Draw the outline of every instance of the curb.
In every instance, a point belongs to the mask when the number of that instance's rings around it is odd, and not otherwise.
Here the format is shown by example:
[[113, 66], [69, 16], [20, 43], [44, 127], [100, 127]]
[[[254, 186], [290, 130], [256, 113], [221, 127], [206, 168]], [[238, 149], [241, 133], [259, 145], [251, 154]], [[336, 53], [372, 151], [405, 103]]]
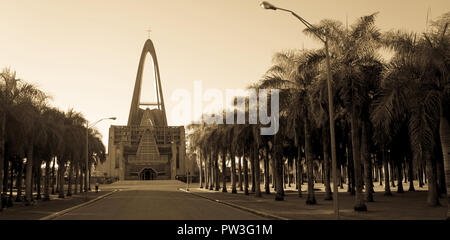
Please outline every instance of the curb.
[[188, 191], [182, 188], [180, 188], [177, 190], [183, 191], [202, 198], [218, 203], [219, 203], [235, 208], [252, 213], [256, 215], [271, 219], [278, 220], [289, 220], [289, 219], [282, 217], [274, 215], [256, 210], [245, 207], [235, 204], [228, 202], [215, 199], [203, 196], [199, 194]]
[[96, 198], [92, 199], [87, 202], [65, 209], [54, 213], [45, 217], [40, 218], [39, 220], [52, 220], [57, 217], [67, 214], [69, 212], [82, 207], [86, 206], [104, 198], [118, 191], [119, 190], [113, 190], [113, 191], [100, 196]]

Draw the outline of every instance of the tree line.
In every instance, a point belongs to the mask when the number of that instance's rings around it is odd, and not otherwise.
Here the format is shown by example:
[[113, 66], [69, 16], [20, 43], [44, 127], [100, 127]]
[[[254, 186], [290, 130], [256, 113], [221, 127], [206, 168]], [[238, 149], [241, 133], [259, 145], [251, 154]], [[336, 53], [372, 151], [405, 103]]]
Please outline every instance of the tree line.
[[[81, 113], [70, 109], [65, 112], [53, 107], [49, 103], [50, 97], [36, 86], [16, 77], [16, 73], [7, 68], [0, 73], [0, 187], [2, 204], [1, 208], [13, 206], [13, 202], [20, 202], [25, 201], [28, 206], [36, 200], [50, 200], [50, 194], [58, 194], [59, 198], [70, 196], [88, 188], [82, 177], [86, 175], [86, 120]], [[105, 161], [105, 147], [101, 140], [101, 135], [96, 129], [88, 128], [89, 145], [88, 150], [88, 170], [97, 163]], [[89, 179], [91, 174], [89, 170]]]
[[[331, 66], [337, 166], [337, 172], [340, 188], [346, 183], [350, 193], [355, 195], [354, 210], [367, 211], [366, 202], [374, 201], [374, 180], [385, 186], [385, 195], [392, 195], [391, 189], [397, 179], [397, 193], [404, 193], [403, 180], [410, 182], [409, 191], [415, 191], [413, 180], [418, 180], [420, 187], [428, 184], [427, 203], [432, 207], [440, 204], [439, 198], [447, 196], [446, 183], [450, 183], [450, 106], [450, 36], [448, 27], [450, 20], [450, 11], [432, 22], [426, 32], [418, 33], [395, 30], [381, 32], [376, 26], [376, 14], [360, 17], [352, 26], [346, 26], [337, 20], [323, 20], [315, 26], [317, 32], [328, 40]], [[200, 187], [218, 191], [222, 180], [222, 191], [227, 192], [226, 179], [230, 175], [232, 193], [237, 193], [237, 187], [249, 195], [249, 180], [252, 184], [251, 189], [257, 198], [261, 195], [260, 183], [263, 178], [265, 193], [270, 194], [270, 181], [276, 191], [275, 200], [284, 200], [284, 178], [295, 179], [298, 193], [301, 198], [303, 178], [307, 181], [306, 204], [315, 204], [314, 181], [322, 176], [325, 188], [325, 200], [332, 200], [332, 191], [330, 185], [331, 169], [330, 128], [328, 108], [326, 54], [324, 48], [311, 50], [290, 50], [276, 53], [273, 58], [273, 64], [260, 81], [253, 84], [250, 88], [280, 89], [279, 132], [272, 136], [259, 135], [261, 124], [239, 124], [223, 125], [202, 123], [189, 125], [189, 151], [196, 154], [200, 176]], [[305, 34], [317, 39], [316, 34], [307, 28]], [[316, 162], [324, 169], [320, 177]], [[247, 97], [246, 114], [249, 108]], [[383, 51], [391, 54], [387, 58]], [[223, 110], [224, 117], [228, 110]], [[231, 114], [238, 114], [236, 109]]]

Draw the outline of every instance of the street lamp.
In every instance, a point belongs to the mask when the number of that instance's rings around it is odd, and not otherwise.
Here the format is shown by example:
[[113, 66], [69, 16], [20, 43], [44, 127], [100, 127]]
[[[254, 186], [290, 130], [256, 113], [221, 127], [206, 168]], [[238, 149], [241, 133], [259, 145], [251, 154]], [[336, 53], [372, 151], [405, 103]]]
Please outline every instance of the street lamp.
[[[89, 192], [88, 191], [88, 181], [89, 183], [90, 186], [90, 179], [88, 180], [88, 158], [89, 160], [88, 147], [89, 145], [88, 140], [89, 140], [88, 135], [89, 128], [93, 127], [94, 126], [98, 123], [104, 120], [116, 120], [116, 117], [111, 117], [109, 118], [103, 118], [97, 121], [90, 125], [88, 120], [86, 120], [86, 149], [85, 154], [86, 160], [85, 165], [86, 163], [85, 172], [85, 184], [84, 189], [85, 193]], [[85, 198], [87, 198], [87, 193], [85, 196]]]
[[336, 218], [339, 219], [338, 189], [337, 184], [337, 173], [336, 150], [335, 140], [334, 117], [334, 108], [332, 98], [332, 90], [331, 85], [332, 79], [330, 61], [329, 50], [328, 45], [328, 41], [326, 37], [319, 35], [316, 28], [311, 24], [291, 10], [276, 7], [268, 2], [264, 1], [259, 5], [263, 8], [269, 10], [278, 10], [288, 12], [300, 20], [311, 32], [315, 34], [317, 38], [323, 42], [325, 46], [326, 57], [327, 73], [328, 99], [329, 102], [328, 107], [329, 108], [330, 130], [331, 143], [332, 159], [333, 185], [334, 197], [334, 209]]

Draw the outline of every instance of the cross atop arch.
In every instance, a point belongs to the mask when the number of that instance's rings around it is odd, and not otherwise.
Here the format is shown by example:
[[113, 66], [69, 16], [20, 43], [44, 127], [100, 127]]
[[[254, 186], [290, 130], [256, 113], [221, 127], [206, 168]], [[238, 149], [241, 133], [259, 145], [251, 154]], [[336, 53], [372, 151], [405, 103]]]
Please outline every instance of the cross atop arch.
[[150, 27], [147, 31], [146, 29], [148, 39], [150, 39], [151, 28], [150, 30]]

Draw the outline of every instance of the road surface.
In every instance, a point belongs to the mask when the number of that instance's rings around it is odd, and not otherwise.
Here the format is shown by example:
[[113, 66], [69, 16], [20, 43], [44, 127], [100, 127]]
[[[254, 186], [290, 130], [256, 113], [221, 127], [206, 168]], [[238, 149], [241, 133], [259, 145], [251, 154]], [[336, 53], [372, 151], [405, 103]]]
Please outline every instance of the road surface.
[[120, 190], [104, 198], [86, 206], [76, 209], [56, 218], [56, 220], [263, 220], [263, 217], [248, 212], [215, 202], [178, 190], [179, 187], [184, 188], [186, 184], [176, 181], [169, 181], [157, 180], [155, 181], [129, 181], [119, 182], [114, 184], [101, 186], [101, 189], [117, 189]]

